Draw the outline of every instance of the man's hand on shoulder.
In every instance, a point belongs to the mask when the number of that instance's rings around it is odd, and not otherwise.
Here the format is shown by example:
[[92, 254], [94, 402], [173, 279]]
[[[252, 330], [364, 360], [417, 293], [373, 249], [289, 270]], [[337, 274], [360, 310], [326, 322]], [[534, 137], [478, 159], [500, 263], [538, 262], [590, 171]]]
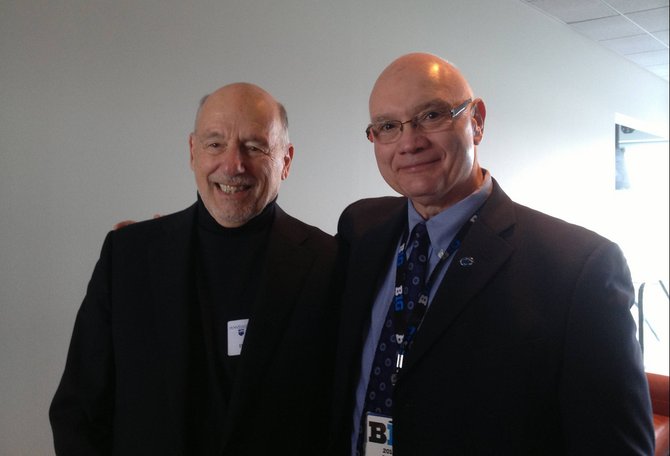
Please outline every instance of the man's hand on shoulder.
[[[136, 223], [136, 221], [132, 220], [123, 220], [113, 225], [113, 230], [117, 230], [132, 224]], [[154, 214], [152, 219], [156, 219], [161, 217], [161, 215], [159, 214]]]

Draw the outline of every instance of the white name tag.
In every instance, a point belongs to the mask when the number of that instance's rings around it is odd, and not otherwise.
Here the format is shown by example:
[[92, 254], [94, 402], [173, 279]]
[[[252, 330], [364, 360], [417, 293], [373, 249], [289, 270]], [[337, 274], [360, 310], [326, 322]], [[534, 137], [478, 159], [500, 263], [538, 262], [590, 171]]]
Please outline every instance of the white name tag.
[[388, 456], [393, 454], [393, 430], [392, 417], [368, 413], [366, 417], [365, 456]]
[[246, 332], [249, 319], [242, 319], [238, 320], [230, 321], [227, 324], [227, 356], [237, 356], [241, 354], [244, 339]]

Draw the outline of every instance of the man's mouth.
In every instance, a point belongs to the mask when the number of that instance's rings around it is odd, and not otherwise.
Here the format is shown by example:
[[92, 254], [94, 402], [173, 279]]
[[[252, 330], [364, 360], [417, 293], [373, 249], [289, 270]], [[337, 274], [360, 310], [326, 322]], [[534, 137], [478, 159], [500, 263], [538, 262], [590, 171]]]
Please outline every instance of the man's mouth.
[[252, 186], [248, 185], [231, 185], [219, 183], [215, 184], [223, 193], [228, 194], [233, 194], [241, 192], [247, 190]]
[[412, 172], [421, 171], [431, 167], [440, 160], [429, 160], [415, 163], [409, 163], [400, 167], [399, 170], [407, 172]]

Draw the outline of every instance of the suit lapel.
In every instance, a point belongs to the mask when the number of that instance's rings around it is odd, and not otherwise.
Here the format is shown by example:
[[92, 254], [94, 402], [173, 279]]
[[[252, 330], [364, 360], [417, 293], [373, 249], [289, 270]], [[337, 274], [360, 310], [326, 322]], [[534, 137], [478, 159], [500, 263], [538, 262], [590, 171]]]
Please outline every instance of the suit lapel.
[[155, 331], [159, 332], [153, 339], [159, 341], [163, 348], [159, 351], [165, 371], [163, 377], [168, 387], [168, 391], [183, 391], [182, 378], [174, 373], [180, 372], [187, 363], [188, 355], [188, 339], [189, 305], [191, 297], [192, 265], [191, 257], [192, 253], [191, 236], [192, 220], [194, 213], [194, 205], [179, 215], [175, 222], [165, 226], [161, 234], [154, 239], [154, 248], [150, 249], [153, 255], [148, 264], [154, 265], [150, 276], [152, 299], [156, 321]]
[[[175, 430], [173, 435], [182, 436], [189, 423], [183, 420], [195, 413], [209, 413], [206, 421], [213, 421], [223, 426], [221, 411], [225, 409], [225, 403], [214, 378], [210, 376], [213, 353], [211, 318], [208, 324], [203, 324], [203, 309], [197, 296], [194, 265], [195, 257], [194, 229], [196, 204], [180, 213], [176, 214], [153, 241], [151, 264], [153, 269], [150, 274], [151, 298], [154, 308], [155, 327], [149, 330], [156, 332], [152, 338], [156, 343], [155, 352], [163, 369], [159, 382], [163, 382], [169, 414]], [[208, 405], [207, 410], [200, 408], [205, 401]]]
[[258, 384], [263, 378], [286, 327], [313, 260], [312, 254], [300, 246], [309, 234], [300, 225], [295, 222], [277, 206], [275, 219], [268, 244], [266, 263], [261, 278], [257, 284], [259, 290], [245, 336], [242, 355], [231, 392], [231, 401], [227, 416], [227, 425], [223, 437], [224, 447], [234, 433], [241, 420], [238, 418], [251, 398], [251, 394], [259, 388]]
[[348, 240], [352, 242], [346, 281], [347, 285], [343, 296], [341, 326], [339, 333], [339, 347], [340, 357], [336, 374], [336, 385], [340, 395], [333, 406], [340, 411], [334, 413], [338, 418], [344, 414], [348, 426], [349, 410], [360, 369], [362, 344], [366, 335], [372, 308], [380, 283], [392, 260], [395, 246], [400, 236], [407, 217], [406, 204], [401, 204], [386, 214], [383, 220], [376, 221], [370, 229], [366, 229], [360, 239]]
[[472, 299], [496, 273], [512, 253], [513, 248], [505, 239], [503, 235], [514, 223], [513, 203], [502, 191], [494, 180], [494, 190], [481, 212], [478, 220], [472, 227], [461, 247], [457, 252], [438, 289], [428, 310], [412, 347], [407, 356], [404, 373], [408, 374], [413, 366], [430, 348], [436, 341], [452, 324]]
[[[363, 326], [369, 317], [370, 313], [380, 282], [383, 278], [392, 259], [394, 247], [398, 240], [405, 220], [404, 211], [390, 223], [392, 229], [388, 225], [378, 226], [369, 231], [361, 240], [356, 251], [352, 256], [353, 267], [349, 268], [350, 275], [347, 279], [350, 283], [347, 294], [347, 300], [343, 305], [348, 326], [353, 323], [360, 326], [353, 327], [353, 334], [361, 334]], [[349, 316], [353, 316], [353, 320], [349, 320]]]

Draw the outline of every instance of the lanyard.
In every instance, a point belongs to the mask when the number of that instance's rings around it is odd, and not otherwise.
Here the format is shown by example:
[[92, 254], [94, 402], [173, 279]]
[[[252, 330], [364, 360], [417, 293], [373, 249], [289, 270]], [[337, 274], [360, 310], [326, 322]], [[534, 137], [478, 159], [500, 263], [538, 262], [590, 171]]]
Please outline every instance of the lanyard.
[[394, 308], [393, 319], [396, 341], [399, 346], [396, 360], [395, 371], [391, 379], [393, 385], [395, 385], [399, 373], [402, 368], [405, 355], [427, 310], [430, 292], [439, 273], [449, 257], [458, 249], [467, 233], [478, 217], [478, 211], [462, 226], [445, 251], [439, 253], [439, 260], [428, 279], [423, 285], [420, 292], [418, 301], [412, 310], [408, 309], [406, 305], [403, 290], [407, 273], [407, 261], [406, 250], [409, 235], [407, 226], [403, 234], [404, 241], [401, 245], [397, 255], [395, 288], [393, 302]]

